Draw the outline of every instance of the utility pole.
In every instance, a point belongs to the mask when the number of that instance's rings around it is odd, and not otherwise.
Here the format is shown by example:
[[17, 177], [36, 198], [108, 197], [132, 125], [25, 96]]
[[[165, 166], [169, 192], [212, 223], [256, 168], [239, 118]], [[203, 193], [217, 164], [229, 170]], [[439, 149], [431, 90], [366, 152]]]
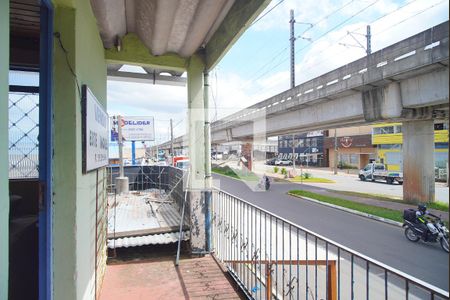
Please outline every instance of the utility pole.
[[[357, 45], [348, 44], [344, 43], [338, 43], [341, 45], [347, 47], [355, 47], [364, 49], [368, 58], [372, 51], [371, 48], [371, 29], [370, 25], [367, 25], [366, 30], [366, 34], [364, 34], [353, 32], [347, 31], [347, 34], [350, 35], [357, 44]], [[366, 39], [366, 46], [365, 46], [353, 35], [357, 35], [364, 36]]]
[[290, 87], [293, 88], [295, 87], [295, 44], [294, 25], [295, 21], [294, 16], [294, 10], [291, 9], [290, 12], [290, 22], [289, 20], [290, 26], [290, 78], [291, 80]]
[[337, 165], [338, 155], [337, 138], [337, 131], [335, 128], [334, 133], [334, 173], [336, 176], [337, 172]]
[[119, 154], [119, 177], [124, 177], [123, 154], [123, 145], [122, 128], [121, 123], [122, 125], [122, 118], [120, 115], [117, 117], [118, 135]]
[[123, 155], [123, 147], [122, 126], [122, 117], [119, 115], [117, 118], [118, 133], [119, 155], [119, 177], [116, 177], [115, 181], [116, 187], [116, 191], [118, 194], [127, 193], [129, 192], [129, 178], [124, 176]]
[[[293, 134], [292, 137], [292, 153], [293, 169], [295, 173], [295, 134]], [[295, 177], [295, 174], [294, 175]]]
[[174, 155], [174, 145], [173, 128], [173, 122], [171, 118], [170, 121], [170, 132], [171, 144], [171, 148], [170, 153], [173, 158]]

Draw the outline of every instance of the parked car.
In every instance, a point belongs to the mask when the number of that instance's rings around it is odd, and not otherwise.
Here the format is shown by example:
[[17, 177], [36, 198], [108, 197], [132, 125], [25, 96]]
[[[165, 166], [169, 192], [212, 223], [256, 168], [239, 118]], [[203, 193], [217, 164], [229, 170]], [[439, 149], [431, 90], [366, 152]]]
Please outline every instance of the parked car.
[[274, 158], [270, 159], [266, 161], [266, 165], [275, 165], [275, 160], [276, 162], [277, 158]]
[[367, 165], [366, 164], [365, 168], [359, 171], [359, 177], [361, 181], [369, 180], [373, 181], [377, 180], [381, 180], [385, 181], [389, 184], [393, 184], [395, 180], [399, 185], [403, 184], [403, 173], [396, 171], [388, 171], [384, 164], [375, 163], [371, 163]]
[[279, 166], [288, 166], [292, 165], [292, 161], [287, 159], [277, 159], [274, 164], [274, 165]]

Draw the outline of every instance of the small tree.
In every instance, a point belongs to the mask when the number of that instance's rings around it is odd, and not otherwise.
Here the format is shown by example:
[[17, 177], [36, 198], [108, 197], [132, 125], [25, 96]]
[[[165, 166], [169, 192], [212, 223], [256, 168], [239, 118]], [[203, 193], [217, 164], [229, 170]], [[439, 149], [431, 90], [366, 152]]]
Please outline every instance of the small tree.
[[283, 175], [287, 175], [287, 170], [283, 167], [281, 170], [281, 174]]
[[278, 173], [279, 167], [275, 166], [273, 170], [274, 170], [274, 173]]

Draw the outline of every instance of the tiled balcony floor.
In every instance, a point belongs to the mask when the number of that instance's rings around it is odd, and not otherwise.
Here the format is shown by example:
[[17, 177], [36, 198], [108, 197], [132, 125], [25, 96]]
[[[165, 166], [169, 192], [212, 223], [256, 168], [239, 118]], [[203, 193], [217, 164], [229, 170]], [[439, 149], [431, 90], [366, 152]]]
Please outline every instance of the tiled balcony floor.
[[159, 257], [142, 260], [121, 262], [107, 265], [106, 271], [99, 299], [103, 300], [128, 299], [222, 299], [244, 299], [237, 290], [237, 286], [231, 279], [229, 280], [223, 271], [213, 258], [212, 256], [208, 255], [200, 258], [191, 258], [183, 257], [180, 261], [179, 267], [175, 267], [173, 256]]

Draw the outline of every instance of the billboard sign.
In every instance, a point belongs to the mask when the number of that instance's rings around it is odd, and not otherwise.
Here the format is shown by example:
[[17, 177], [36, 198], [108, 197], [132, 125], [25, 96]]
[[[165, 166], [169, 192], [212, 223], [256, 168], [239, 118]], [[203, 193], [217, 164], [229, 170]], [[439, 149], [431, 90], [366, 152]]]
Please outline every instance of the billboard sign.
[[[121, 116], [121, 126], [122, 136], [124, 141], [154, 141], [154, 118], [150, 116], [145, 116], [141, 117], [135, 116]], [[118, 141], [118, 121], [116, 116], [110, 118], [111, 141]]]
[[108, 141], [108, 121], [109, 117], [106, 111], [96, 98], [89, 88], [85, 85], [82, 86], [82, 116], [83, 154], [83, 174], [102, 167], [108, 165], [108, 150], [109, 146]]

